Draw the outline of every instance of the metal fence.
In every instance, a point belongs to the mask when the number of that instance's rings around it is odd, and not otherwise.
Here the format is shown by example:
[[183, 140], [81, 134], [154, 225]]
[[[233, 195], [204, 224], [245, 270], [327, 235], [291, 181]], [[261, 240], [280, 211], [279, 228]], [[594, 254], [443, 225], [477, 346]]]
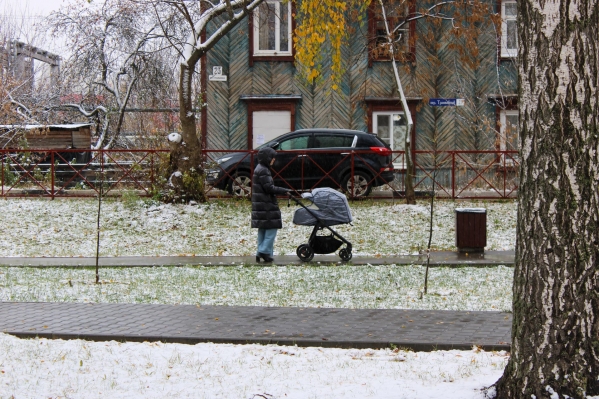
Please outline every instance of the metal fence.
[[[103, 195], [120, 195], [126, 190], [134, 190], [139, 196], [151, 196], [160, 179], [168, 160], [168, 150], [49, 150], [25, 149], [21, 150], [0, 150], [1, 166], [1, 197], [84, 197], [97, 196], [101, 191]], [[455, 199], [482, 199], [515, 198], [517, 194], [519, 160], [517, 151], [415, 151], [414, 156], [414, 176], [413, 185], [417, 196], [427, 197], [433, 194], [440, 197]], [[364, 168], [370, 184], [374, 184], [382, 172], [364, 166], [365, 151], [344, 152], [337, 163], [326, 166], [314, 163], [316, 150], [295, 151], [286, 164], [273, 174], [279, 185], [291, 187], [287, 181], [291, 163], [297, 161], [295, 172], [300, 181], [294, 185], [300, 192], [324, 185], [342, 189], [342, 181], [335, 177], [340, 167], [349, 163], [352, 175], [357, 164]], [[230, 184], [241, 178], [234, 169], [224, 170], [216, 161], [225, 154], [242, 152], [242, 158], [249, 162], [249, 171], [253, 170], [256, 151], [204, 150], [205, 169], [222, 170], [221, 178], [228, 182], [228, 190], [220, 190], [207, 185], [207, 194], [211, 196], [226, 197], [250, 193], [248, 173], [244, 175], [246, 185], [235, 192]], [[395, 169], [394, 180], [374, 188], [368, 198], [403, 198], [405, 194], [405, 153], [394, 151], [392, 156]], [[312, 166], [309, 173], [317, 173], [319, 177], [307, 182], [308, 165]]]
[[[518, 178], [520, 162], [517, 151], [442, 151], [438, 152], [424, 151], [416, 151], [414, 165], [415, 174], [414, 183], [414, 191], [429, 194], [434, 190], [435, 196], [457, 199], [473, 199], [516, 198], [519, 181]], [[397, 153], [396, 157], [402, 159], [406, 155]], [[402, 180], [399, 187], [404, 187], [406, 183]], [[400, 175], [405, 179], [405, 174]]]
[[152, 188], [157, 183], [159, 159], [168, 155], [168, 150], [83, 150], [78, 149], [50, 150], [29, 149], [17, 150], [0, 150], [1, 163], [0, 167], [1, 197], [45, 197], [49, 198], [64, 197], [82, 197], [97, 196], [100, 192], [104, 195], [120, 195], [123, 190], [135, 190], [142, 196], [150, 196]]

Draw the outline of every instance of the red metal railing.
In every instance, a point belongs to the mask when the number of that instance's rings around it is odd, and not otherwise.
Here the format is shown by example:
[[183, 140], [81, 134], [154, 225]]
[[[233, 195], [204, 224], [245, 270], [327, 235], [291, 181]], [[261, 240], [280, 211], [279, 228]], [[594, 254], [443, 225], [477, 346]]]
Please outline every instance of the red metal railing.
[[414, 186], [416, 191], [432, 191], [434, 186], [435, 195], [456, 199], [461, 198], [466, 199], [473, 198], [482, 199], [505, 198], [513, 198], [517, 197], [519, 159], [517, 151], [442, 151], [438, 152], [424, 151], [416, 151], [414, 164], [415, 174]]
[[169, 154], [167, 150], [80, 150], [76, 149], [54, 150], [29, 149], [25, 150], [5, 150], [0, 150], [0, 162], [1, 197], [77, 197], [96, 196], [101, 191], [103, 195], [119, 195], [122, 189], [137, 190], [141, 196], [150, 196], [152, 187], [157, 183], [156, 167], [160, 164], [159, 158]]
[[[135, 190], [141, 196], [151, 196], [161, 177], [161, 165], [165, 166], [169, 150], [38, 150], [28, 149], [24, 150], [0, 150], [1, 197], [78, 197], [95, 196], [99, 193], [118, 195], [124, 190]], [[415, 151], [413, 164], [414, 176], [413, 185], [417, 196], [430, 196], [433, 192], [436, 196], [455, 199], [515, 198], [517, 193], [519, 159], [516, 151]], [[345, 182], [340, 176], [361, 170], [369, 185], [374, 185], [384, 172], [373, 168], [366, 160], [367, 151], [327, 151], [329, 163], [322, 163], [322, 150], [303, 150], [287, 154], [284, 161], [273, 175], [279, 185], [305, 191], [323, 185], [340, 189]], [[249, 180], [255, 165], [255, 151], [205, 150], [204, 157], [206, 170], [222, 171], [218, 180], [224, 183], [238, 182], [236, 194], [250, 194]], [[405, 156], [403, 152], [394, 151], [392, 155], [395, 179], [381, 186], [374, 187], [369, 198], [402, 198], [405, 194]], [[216, 161], [224, 155], [233, 153], [243, 154], [235, 166], [224, 170]], [[207, 195], [224, 197], [234, 195], [208, 185]], [[350, 194], [357, 188], [350, 183]]]
[[[416, 151], [414, 155], [414, 188], [418, 196], [430, 196], [433, 192], [437, 196], [455, 199], [466, 199], [475, 198], [482, 199], [515, 198], [517, 193], [519, 160], [517, 151]], [[327, 151], [332, 155], [341, 155], [333, 166], [323, 167], [314, 156], [323, 152], [318, 150], [293, 151], [291, 157], [272, 174], [278, 185], [303, 191], [309, 190], [324, 184], [334, 188], [342, 189], [343, 178], [336, 177], [339, 168], [344, 167], [349, 163], [352, 176], [357, 165], [369, 175], [368, 184], [373, 184], [381, 178], [382, 171], [378, 171], [365, 161], [365, 154], [371, 154], [366, 151]], [[392, 160], [395, 170], [395, 179], [374, 189], [369, 197], [374, 198], [405, 197], [405, 152], [393, 151]], [[216, 184], [224, 180], [231, 182], [237, 177], [233, 171], [244, 165], [242, 160], [225, 170], [215, 162], [222, 155], [235, 152], [224, 150], [206, 150], [206, 160], [212, 161], [212, 168], [222, 172]], [[300, 165], [295, 175], [301, 177], [300, 184], [292, 185], [284, 175], [294, 161]], [[308, 164], [319, 176], [318, 180], [309, 183], [305, 180]], [[235, 151], [247, 154], [244, 160], [250, 160], [250, 175], [255, 162], [252, 156], [256, 152], [248, 151]], [[243, 193], [249, 193], [250, 187], [245, 187], [239, 190]], [[209, 187], [208, 191], [216, 194], [217, 190]], [[221, 192], [217, 195], [228, 195]]]

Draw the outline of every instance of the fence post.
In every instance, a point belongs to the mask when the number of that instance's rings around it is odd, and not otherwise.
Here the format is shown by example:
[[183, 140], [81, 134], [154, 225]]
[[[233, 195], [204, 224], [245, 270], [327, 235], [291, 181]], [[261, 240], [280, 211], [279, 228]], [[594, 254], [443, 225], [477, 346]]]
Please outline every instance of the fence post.
[[303, 154], [303, 156], [300, 152], [301, 164], [301, 171], [300, 176], [302, 185], [301, 186], [302, 189], [304, 189], [304, 168], [304, 164], [306, 156], [306, 154]]
[[55, 185], [55, 168], [54, 163], [55, 157], [54, 159], [55, 152], [51, 150], [50, 154], [50, 158], [51, 166], [50, 170], [51, 176], [51, 200], [55, 200], [55, 193], [54, 189]]
[[152, 154], [151, 158], [151, 162], [150, 167], [151, 165], [150, 179], [150, 183], [153, 188], [154, 184], [154, 159], [156, 155], [156, 153], [157, 152], [153, 151], [150, 153]]
[[4, 174], [5, 162], [5, 155], [3, 152], [2, 161], [1, 176], [2, 192], [2, 196], [4, 196], [4, 178], [5, 172]]
[[507, 176], [507, 169], [506, 164], [507, 152], [506, 152], [503, 157], [504, 158], [503, 173], [503, 198], [507, 197], [506, 196], [506, 192]]
[[[252, 149], [249, 154], [250, 158], [250, 175], [253, 180], [253, 175], [255, 167], [254, 164], [254, 156], [256, 153], [256, 159], [257, 157], [257, 152], [254, 150], [256, 149]], [[250, 187], [250, 199], [253, 194], [253, 184], [251, 184]]]
[[[407, 172], [407, 168], [404, 168], [404, 172], [402, 175], [402, 186], [404, 193], [404, 198], [406, 194], [406, 186]], [[402, 161], [401, 166], [406, 165], [406, 161], [405, 150], [402, 154]]]
[[100, 198], [101, 196], [103, 191], [104, 179], [105, 174], [104, 167], [104, 149], [102, 148], [100, 148], [100, 154], [99, 152], [100, 158], [100, 177], [101, 175], [100, 182]]
[[355, 199], [354, 194], [355, 194], [354, 190], [355, 186], [355, 173], [354, 175], [355, 168], [354, 170], [355, 162], [355, 155], [353, 149], [351, 152], [351, 165], [350, 170], [351, 168], [350, 179], [350, 195], [351, 199]]
[[452, 151], [452, 174], [452, 199], [455, 199], [455, 172], [456, 174], [455, 167], [455, 152]]

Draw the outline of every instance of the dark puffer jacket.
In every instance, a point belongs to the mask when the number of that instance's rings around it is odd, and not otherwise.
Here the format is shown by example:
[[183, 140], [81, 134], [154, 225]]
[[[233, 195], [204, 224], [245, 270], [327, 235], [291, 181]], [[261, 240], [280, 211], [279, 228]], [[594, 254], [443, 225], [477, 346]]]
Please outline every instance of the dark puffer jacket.
[[276, 197], [277, 194], [287, 194], [290, 190], [280, 187], [275, 186], [273, 180], [270, 169], [270, 162], [276, 156], [276, 151], [268, 146], [259, 150], [257, 157], [259, 165], [255, 168], [252, 180], [252, 195], [251, 199], [252, 205], [251, 224], [251, 228], [278, 229], [282, 228], [281, 214]]

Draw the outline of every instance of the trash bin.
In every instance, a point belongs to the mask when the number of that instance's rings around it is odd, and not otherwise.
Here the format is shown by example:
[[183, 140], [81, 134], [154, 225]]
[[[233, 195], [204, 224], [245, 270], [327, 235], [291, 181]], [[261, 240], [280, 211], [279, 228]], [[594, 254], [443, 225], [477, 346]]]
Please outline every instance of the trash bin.
[[458, 248], [458, 252], [484, 252], [484, 249], [487, 243], [486, 222], [486, 208], [455, 208], [456, 218], [456, 247]]

